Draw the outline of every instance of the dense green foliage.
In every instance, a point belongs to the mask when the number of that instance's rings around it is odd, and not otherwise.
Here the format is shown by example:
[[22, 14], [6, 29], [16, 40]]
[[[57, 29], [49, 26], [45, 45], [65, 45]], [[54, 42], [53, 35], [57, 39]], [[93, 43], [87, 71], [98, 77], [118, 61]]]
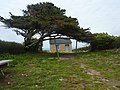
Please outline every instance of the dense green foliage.
[[120, 36], [118, 37], [116, 37], [115, 41], [112, 43], [111, 48], [120, 48]]
[[[32, 47], [34, 47], [34, 50], [37, 50], [39, 47], [41, 51], [42, 49], [43, 43], [44, 39], [45, 41], [47, 36], [48, 39], [54, 38], [53, 35], [58, 37], [58, 36], [60, 37], [64, 35], [76, 40], [81, 41], [89, 42], [90, 41], [91, 33], [89, 31], [89, 27], [88, 29], [84, 29], [78, 26], [79, 24], [77, 19], [75, 18], [69, 17], [65, 15], [65, 9], [61, 9], [57, 7], [53, 4], [48, 2], [44, 3], [40, 3], [29, 5], [28, 5], [26, 10], [23, 10], [23, 16], [16, 16], [10, 13], [11, 14], [10, 19], [5, 19], [2, 17], [1, 16], [0, 21], [4, 23], [7, 27], [13, 28], [17, 28], [16, 33], [23, 36], [25, 41], [24, 42], [26, 48], [29, 49]], [[31, 42], [32, 38], [35, 38], [36, 34], [38, 39], [35, 40], [37, 41]]]
[[106, 33], [97, 33], [93, 35], [95, 36], [94, 37], [90, 44], [91, 46], [91, 51], [97, 51], [102, 50], [111, 49], [112, 47], [111, 46], [114, 41], [115, 41], [116, 37], [115, 36], [111, 36]]
[[0, 53], [7, 53], [16, 54], [25, 52], [23, 45], [19, 44], [20, 43], [11, 42], [1, 41], [0, 39]]
[[120, 84], [120, 83], [115, 83], [120, 80], [120, 70], [119, 66], [120, 60], [120, 52], [112, 50], [112, 51], [92, 52], [81, 52], [76, 54], [60, 54], [61, 58], [60, 60], [57, 60], [54, 54], [46, 53], [27, 53], [16, 55], [4, 54], [0, 54], [0, 59], [11, 59], [15, 61], [11, 62], [9, 67], [8, 68], [4, 68], [5, 76], [5, 77], [0, 76], [0, 89], [7, 90], [119, 90]]

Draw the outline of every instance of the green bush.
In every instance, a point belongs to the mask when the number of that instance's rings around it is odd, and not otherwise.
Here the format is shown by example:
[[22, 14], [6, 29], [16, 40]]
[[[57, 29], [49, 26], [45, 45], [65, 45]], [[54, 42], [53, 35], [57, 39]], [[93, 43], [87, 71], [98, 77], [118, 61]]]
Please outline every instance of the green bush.
[[13, 42], [9, 42], [3, 41], [0, 40], [0, 53], [6, 53], [17, 54], [25, 52], [23, 45], [18, 43]]
[[97, 51], [102, 50], [111, 49], [111, 45], [115, 40], [116, 37], [115, 36], [111, 36], [106, 33], [97, 33], [93, 35], [95, 36], [94, 37], [90, 44], [91, 46], [91, 51]]
[[120, 36], [118, 37], [117, 37], [113, 43], [112, 42], [111, 48], [120, 48]]

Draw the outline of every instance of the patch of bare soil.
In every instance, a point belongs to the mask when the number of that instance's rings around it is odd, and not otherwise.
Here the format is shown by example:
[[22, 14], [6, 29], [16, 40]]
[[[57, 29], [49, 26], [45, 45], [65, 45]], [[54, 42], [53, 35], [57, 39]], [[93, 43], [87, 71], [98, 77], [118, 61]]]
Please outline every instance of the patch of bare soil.
[[84, 70], [88, 73], [87, 74], [91, 75], [100, 76], [101, 75], [100, 72], [97, 71], [93, 69], [91, 69], [87, 66], [83, 64], [81, 64], [80, 68], [86, 69]]
[[111, 80], [108, 82], [108, 86], [109, 85], [119, 90], [120, 90], [120, 80]]
[[5, 76], [1, 75], [3, 76], [0, 76], [0, 85], [7, 86], [5, 85], [10, 85], [11, 83], [10, 84], [10, 79], [11, 75], [9, 73], [5, 73]]
[[61, 56], [59, 57], [67, 58], [71, 58], [72, 57], [73, 58], [75, 56], [74, 53], [64, 53], [59, 55]]
[[88, 69], [90, 70], [87, 70], [87, 74], [91, 75], [100, 76], [101, 75], [100, 72], [97, 71], [92, 69]]
[[82, 65], [81, 63], [80, 68], [86, 69], [87, 66], [83, 64]]
[[60, 60], [66, 60], [75, 59], [73, 58], [66, 58], [60, 57]]
[[74, 59], [75, 55], [72, 53], [63, 53], [65, 54], [60, 54], [60, 60], [67, 60]]

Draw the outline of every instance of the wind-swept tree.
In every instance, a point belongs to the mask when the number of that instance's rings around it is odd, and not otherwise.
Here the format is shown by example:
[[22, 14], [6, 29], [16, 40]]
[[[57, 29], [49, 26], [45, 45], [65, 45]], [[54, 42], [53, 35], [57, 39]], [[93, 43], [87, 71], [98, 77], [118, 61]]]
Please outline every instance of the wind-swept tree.
[[[54, 4], [47, 2], [46, 3], [42, 2], [44, 3], [40, 3], [29, 5], [28, 5], [26, 10], [23, 10], [23, 15], [21, 16], [16, 16], [11, 13], [10, 14], [10, 18], [8, 19], [6, 19], [2, 17], [0, 17], [0, 21], [4, 23], [7, 27], [12, 28], [14, 28], [14, 31], [18, 34], [16, 35], [20, 35], [24, 37], [24, 44], [26, 49], [31, 49], [38, 50], [39, 46], [42, 51], [43, 41], [51, 38], [52, 36], [52, 35], [61, 37], [62, 36], [64, 35], [69, 37], [73, 39], [75, 39], [79, 41], [85, 41], [89, 42], [89, 35], [91, 35], [91, 34], [88, 30], [90, 29], [85, 29], [81, 28], [78, 26], [79, 24], [77, 19], [76, 18], [68, 17], [65, 15], [65, 9], [61, 9], [55, 6], [54, 5]], [[36, 37], [37, 37], [37, 39], [33, 39]], [[45, 38], [48, 37], [47, 39]]]

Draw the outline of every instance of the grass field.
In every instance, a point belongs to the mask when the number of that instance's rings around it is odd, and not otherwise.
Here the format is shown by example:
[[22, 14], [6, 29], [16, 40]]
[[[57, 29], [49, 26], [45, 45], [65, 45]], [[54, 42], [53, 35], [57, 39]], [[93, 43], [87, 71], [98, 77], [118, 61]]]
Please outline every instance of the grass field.
[[0, 75], [0, 90], [120, 90], [120, 51], [116, 51], [112, 50], [111, 51], [91, 52], [81, 52], [74, 54], [60, 54], [61, 57], [59, 61], [54, 54], [46, 53], [29, 53], [16, 55], [4, 54], [0, 54], [0, 59], [10, 59], [14, 60], [8, 67], [4, 69], [5, 75], [5, 76]]

